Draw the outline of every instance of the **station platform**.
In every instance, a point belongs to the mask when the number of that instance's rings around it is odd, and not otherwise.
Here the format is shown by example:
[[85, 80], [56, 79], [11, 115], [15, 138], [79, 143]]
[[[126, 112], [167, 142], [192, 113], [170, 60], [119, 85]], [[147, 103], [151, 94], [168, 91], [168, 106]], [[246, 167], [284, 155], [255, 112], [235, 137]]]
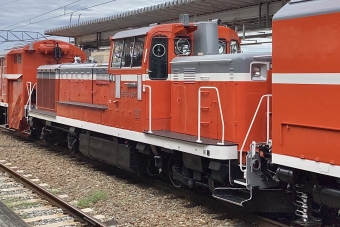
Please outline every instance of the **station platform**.
[[0, 227], [29, 227], [29, 225], [23, 221], [20, 217], [11, 210], [4, 204], [0, 201]]

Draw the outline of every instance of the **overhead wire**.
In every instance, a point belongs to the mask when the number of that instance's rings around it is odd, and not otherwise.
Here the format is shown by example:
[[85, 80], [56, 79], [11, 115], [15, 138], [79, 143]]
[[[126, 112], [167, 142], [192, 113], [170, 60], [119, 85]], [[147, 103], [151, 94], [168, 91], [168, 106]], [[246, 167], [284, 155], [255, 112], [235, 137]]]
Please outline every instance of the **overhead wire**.
[[2, 6], [15, 2], [19, 0], [13, 0], [15, 1], [8, 2], [0, 5], [1, 6]]
[[33, 23], [28, 24], [16, 27], [11, 29], [12, 30], [19, 28], [28, 26], [32, 24], [35, 24], [46, 21], [56, 18], [61, 17], [67, 15], [73, 14], [73, 13], [88, 9], [96, 7], [102, 5], [115, 1], [117, 0], [111, 0], [109, 1], [108, 1], [101, 3], [91, 6], [87, 7], [77, 10], [67, 13], [64, 13], [64, 14], [51, 17], [41, 20], [33, 22]]
[[31, 20], [42, 16], [50, 13], [60, 9], [62, 8], [66, 8], [64, 7], [69, 6], [77, 2], [81, 1], [82, 0], [77, 0], [73, 2], [66, 5], [64, 5], [55, 9], [49, 11], [34, 17], [28, 19], [23, 21], [21, 21], [17, 23], [1, 28], [4, 29], [15, 26], [16, 25], [20, 24], [24, 22], [31, 21]]

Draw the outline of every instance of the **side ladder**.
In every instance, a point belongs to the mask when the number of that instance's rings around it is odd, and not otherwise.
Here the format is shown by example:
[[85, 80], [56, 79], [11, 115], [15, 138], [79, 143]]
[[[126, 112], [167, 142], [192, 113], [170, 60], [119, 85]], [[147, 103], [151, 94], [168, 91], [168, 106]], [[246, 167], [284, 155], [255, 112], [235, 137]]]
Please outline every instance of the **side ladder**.
[[[277, 186], [278, 183], [274, 180], [270, 178], [264, 179], [262, 177], [263, 175], [261, 167], [261, 158], [257, 150], [260, 144], [271, 148], [271, 143], [269, 130], [270, 124], [270, 99], [272, 96], [271, 94], [267, 94], [262, 96], [259, 102], [249, 127], [242, 145], [240, 151], [240, 158], [239, 162], [240, 170], [243, 174], [244, 178], [232, 180], [231, 177], [231, 171], [229, 166], [229, 181], [232, 186], [236, 185], [240, 185], [242, 187], [225, 187], [215, 188], [213, 192], [213, 197], [231, 203], [241, 206], [244, 206], [245, 203], [253, 198], [253, 190], [255, 187], [261, 189], [265, 189]], [[260, 108], [265, 99], [267, 103], [266, 112], [266, 141], [261, 143], [256, 143], [254, 140], [250, 145], [250, 149], [246, 156], [246, 165], [242, 165], [242, 154], [247, 140], [257, 116]]]

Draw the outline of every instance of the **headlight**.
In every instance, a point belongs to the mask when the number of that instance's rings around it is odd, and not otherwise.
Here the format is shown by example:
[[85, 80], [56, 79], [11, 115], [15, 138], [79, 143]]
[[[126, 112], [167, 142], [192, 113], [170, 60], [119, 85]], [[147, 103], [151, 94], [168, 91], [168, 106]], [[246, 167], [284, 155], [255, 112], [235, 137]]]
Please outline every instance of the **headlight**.
[[260, 77], [261, 75], [260, 68], [256, 67], [253, 67], [253, 71], [252, 74], [253, 72], [253, 77]]
[[251, 75], [251, 79], [255, 81], [266, 81], [267, 79], [267, 74], [269, 67], [269, 63], [267, 62], [252, 62], [250, 68]]

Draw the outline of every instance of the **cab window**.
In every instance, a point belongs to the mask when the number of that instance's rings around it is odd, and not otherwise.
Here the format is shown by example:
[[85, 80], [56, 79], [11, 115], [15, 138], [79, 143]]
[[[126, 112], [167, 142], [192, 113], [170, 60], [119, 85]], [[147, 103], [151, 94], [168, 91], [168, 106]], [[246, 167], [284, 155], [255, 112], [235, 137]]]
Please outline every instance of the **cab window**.
[[226, 54], [227, 48], [227, 43], [226, 39], [219, 39], [219, 54]]
[[123, 44], [124, 40], [122, 39], [120, 40], [116, 40], [114, 41], [114, 45], [112, 51], [112, 56], [111, 67], [114, 68], [120, 68], [121, 66], [123, 50]]
[[230, 43], [230, 52], [231, 54], [236, 53], [238, 53], [238, 45], [239, 47], [238, 42], [237, 40], [231, 40]]
[[176, 37], [174, 40], [174, 51], [175, 55], [183, 55], [187, 56], [191, 54], [191, 39], [188, 37]]
[[114, 68], [122, 68], [141, 67], [142, 63], [144, 45], [145, 37], [130, 37], [125, 39], [115, 40], [114, 43], [111, 67]]
[[19, 65], [21, 62], [22, 57], [21, 54], [17, 54], [17, 61]]
[[14, 56], [14, 64], [20, 64], [21, 62], [21, 54], [16, 54], [12, 55]]
[[144, 42], [145, 38], [143, 37], [136, 37], [135, 40], [132, 56], [132, 62], [131, 67], [141, 67], [142, 63], [143, 56]]

